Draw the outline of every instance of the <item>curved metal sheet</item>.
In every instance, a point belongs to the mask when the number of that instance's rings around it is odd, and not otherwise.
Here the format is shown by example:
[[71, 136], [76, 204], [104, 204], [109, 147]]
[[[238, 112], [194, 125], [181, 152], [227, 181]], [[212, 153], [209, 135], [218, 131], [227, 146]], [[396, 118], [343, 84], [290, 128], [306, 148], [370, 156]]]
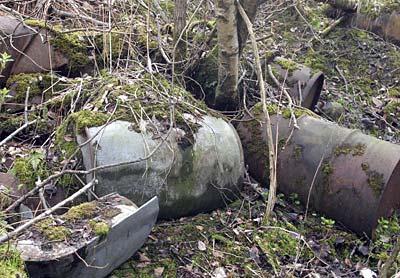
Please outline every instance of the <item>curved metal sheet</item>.
[[[342, 223], [354, 231], [361, 233], [372, 234], [379, 218], [388, 216], [400, 207], [400, 146], [364, 134], [360, 131], [341, 127], [334, 123], [308, 116], [303, 116], [298, 119], [299, 129], [292, 130], [287, 119], [274, 115], [271, 119], [273, 126], [273, 133], [279, 126], [279, 142], [280, 148], [278, 156], [278, 190], [286, 194], [297, 193], [304, 204], [308, 202], [313, 208]], [[268, 181], [267, 157], [260, 150], [266, 149], [265, 125], [255, 125], [255, 120], [242, 122], [237, 129], [243, 145], [245, 160], [248, 165], [250, 174], [260, 181]], [[290, 136], [287, 146], [283, 146]], [[255, 115], [260, 121], [261, 115]]]

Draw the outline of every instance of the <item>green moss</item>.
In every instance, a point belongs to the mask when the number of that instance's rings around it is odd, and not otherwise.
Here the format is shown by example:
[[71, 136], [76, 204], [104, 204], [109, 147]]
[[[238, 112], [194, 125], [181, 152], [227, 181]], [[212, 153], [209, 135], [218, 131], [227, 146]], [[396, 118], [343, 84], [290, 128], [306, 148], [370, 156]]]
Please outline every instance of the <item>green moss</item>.
[[389, 120], [396, 119], [398, 119], [400, 115], [400, 100], [396, 99], [391, 101], [384, 107], [384, 109], [383, 110], [387, 116]]
[[107, 33], [103, 33], [96, 35], [94, 39], [97, 50], [100, 54], [97, 60], [98, 63], [103, 66], [109, 66], [110, 50], [111, 52], [111, 57], [114, 62], [119, 58], [122, 57], [122, 58], [126, 57], [128, 49], [128, 43], [125, 43], [125, 36], [122, 31], [118, 30], [113, 30]]
[[299, 237], [301, 236], [296, 228], [291, 224], [287, 222], [273, 222], [268, 225], [269, 228], [265, 230], [261, 233], [260, 232], [256, 233], [254, 239], [267, 257], [268, 263], [276, 270], [274, 271], [279, 271], [282, 265], [283, 265], [282, 258], [294, 259], [298, 254], [304, 259], [311, 258], [313, 253], [306, 249], [301, 249], [301, 242]]
[[34, 225], [35, 229], [41, 233], [47, 240], [52, 241], [61, 241], [65, 240], [71, 235], [71, 231], [67, 228], [64, 226], [55, 224], [53, 220], [51, 218], [47, 218], [40, 221]]
[[313, 50], [308, 50], [303, 57], [299, 57], [300, 62], [307, 66], [313, 70], [312, 74], [316, 71], [321, 71], [325, 73], [327, 73], [331, 72], [330, 66], [329, 57], [324, 56], [321, 52], [317, 52]]
[[355, 145], [345, 144], [343, 144], [339, 146], [336, 147], [333, 152], [336, 157], [338, 157], [341, 155], [346, 155], [350, 154], [354, 156], [361, 156], [365, 153], [366, 147], [366, 145], [364, 144], [359, 143]]
[[110, 229], [109, 224], [104, 221], [89, 220], [89, 225], [93, 231], [97, 236], [102, 237], [106, 236], [109, 232]]
[[[12, 102], [17, 103], [25, 103], [26, 94], [29, 87], [29, 100], [36, 96], [42, 96], [45, 100], [51, 97], [52, 90], [49, 90], [49, 88], [58, 81], [58, 78], [49, 74], [33, 73], [29, 74], [21, 73], [9, 77], [6, 83], [6, 87], [10, 90], [10, 94], [13, 95]], [[63, 88], [62, 84], [57, 83], [57, 85], [53, 86], [53, 90], [57, 91]], [[45, 92], [45, 95], [41, 95]]]
[[168, 0], [164, 1], [160, 1], [160, 6], [164, 12], [165, 10], [169, 15], [173, 15], [174, 14], [174, 10], [175, 6], [174, 1]]
[[[28, 121], [36, 120], [36, 123], [31, 125], [19, 133], [19, 136], [28, 136], [33, 134], [38, 135], [48, 134], [51, 133], [53, 127], [51, 123], [39, 115], [37, 115], [34, 113], [28, 113]], [[10, 134], [22, 126], [25, 122], [24, 115], [20, 114], [16, 114], [0, 113], [0, 130], [6, 134]]]
[[333, 172], [334, 170], [332, 164], [328, 162], [322, 164], [322, 172], [326, 178], [327, 177], [330, 176]]
[[[272, 115], [276, 115], [278, 112], [282, 114], [283, 118], [288, 119], [292, 118], [291, 117], [291, 113], [292, 113], [290, 109], [285, 107], [278, 107], [277, 105], [273, 104], [267, 104], [267, 109], [269, 114]], [[292, 110], [296, 118], [300, 118], [302, 116], [309, 116], [318, 118], [320, 117], [308, 109], [295, 107]], [[263, 115], [263, 106], [261, 102], [255, 105], [252, 109], [254, 115], [259, 117]]]
[[283, 68], [283, 69], [289, 71], [287, 72], [291, 73], [299, 68], [299, 65], [295, 62], [291, 60], [282, 58], [280, 58], [276, 60], [277, 64]]
[[72, 72], [77, 72], [88, 66], [91, 62], [89, 58], [88, 47], [87, 42], [84, 37], [84, 33], [78, 32], [62, 33], [62, 28], [58, 25], [55, 26], [49, 25], [44, 21], [34, 20], [26, 20], [25, 24], [42, 29], [46, 29], [50, 31], [50, 37], [49, 42], [55, 49], [59, 51], [68, 58], [69, 62], [68, 64]]
[[157, 28], [156, 24], [154, 20], [150, 19], [149, 24], [149, 26], [147, 26], [146, 21], [146, 19], [141, 16], [139, 16], [135, 22], [135, 39], [138, 43], [140, 47], [147, 48], [147, 42], [148, 44], [149, 50], [153, 50], [158, 48], [157, 33]]
[[97, 206], [96, 202], [86, 202], [88, 203], [83, 203], [77, 206], [71, 207], [68, 211], [68, 212], [64, 214], [64, 218], [69, 221], [74, 221], [91, 218], [91, 217], [95, 216], [97, 210]]
[[370, 170], [367, 171], [368, 181], [367, 179], [368, 184], [375, 194], [376, 196], [380, 196], [382, 192], [384, 185], [384, 176], [383, 174], [376, 171]]
[[[373, 241], [372, 248], [375, 252], [371, 252], [370, 256], [373, 263], [379, 264], [386, 261], [389, 257], [392, 252], [397, 240], [400, 235], [400, 227], [398, 215], [394, 214], [391, 218], [382, 218], [378, 220], [378, 224], [373, 236]], [[389, 276], [387, 277], [392, 277], [397, 270], [400, 265], [400, 254], [395, 259], [393, 264], [389, 272]]]
[[298, 160], [302, 157], [303, 151], [303, 147], [299, 145], [297, 145], [294, 147], [294, 151], [293, 156], [296, 160]]
[[83, 110], [72, 114], [76, 127], [77, 132], [84, 132], [85, 128], [87, 128], [95, 126], [100, 126], [105, 124], [108, 118], [105, 114], [88, 110]]
[[20, 256], [20, 254], [11, 243], [0, 244], [0, 277], [7, 278], [14, 278], [18, 277], [23, 278], [28, 276], [25, 272], [25, 268], [24, 263]]
[[31, 151], [27, 157], [19, 157], [15, 159], [11, 172], [19, 179], [20, 183], [24, 185], [27, 189], [31, 189], [35, 187], [35, 182], [39, 179], [44, 180], [49, 174], [49, 170], [46, 163], [44, 155], [42, 152], [35, 150], [36, 151]]
[[389, 88], [388, 91], [388, 96], [396, 98], [400, 98], [400, 89], [394, 88]]
[[63, 153], [66, 158], [68, 158], [77, 150], [78, 146], [76, 139], [76, 133], [84, 133], [85, 129], [90, 127], [103, 125], [107, 122], [108, 116], [105, 114], [88, 110], [81, 110], [81, 111], [71, 114], [67, 118], [67, 119], [56, 129], [55, 144], [59, 150]]

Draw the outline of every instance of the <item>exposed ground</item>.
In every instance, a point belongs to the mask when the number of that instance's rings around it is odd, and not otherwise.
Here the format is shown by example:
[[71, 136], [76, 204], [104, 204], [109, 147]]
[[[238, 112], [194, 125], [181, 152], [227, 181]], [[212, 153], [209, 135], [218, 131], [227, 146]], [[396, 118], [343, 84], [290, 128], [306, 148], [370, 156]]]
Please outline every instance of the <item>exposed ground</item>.
[[[266, 202], [250, 189], [250, 196], [245, 193], [236, 202], [221, 210], [175, 221], [159, 222], [147, 243], [134, 258], [112, 274], [117, 277], [153, 277], [162, 273], [162, 277], [224, 277], [223, 272], [230, 277], [270, 277], [274, 276], [287, 277], [367, 277], [371, 270], [378, 274], [378, 268], [388, 255], [399, 227], [397, 219], [389, 223], [383, 220], [378, 230], [377, 238], [373, 241], [364, 236], [356, 235], [347, 230], [338, 223], [315, 213], [304, 214], [304, 206], [293, 196], [280, 196], [273, 220], [267, 224], [262, 222]], [[325, 108], [327, 113], [322, 115], [347, 127], [361, 129], [366, 133], [395, 143], [399, 142], [400, 54], [399, 47], [369, 32], [341, 25], [335, 28], [323, 39], [317, 35], [334, 20], [324, 14], [328, 7], [311, 1], [297, 7], [283, 0], [281, 5], [264, 5], [260, 8], [255, 26], [261, 52], [268, 56], [271, 51], [325, 73], [326, 81], [321, 97], [322, 102], [334, 102], [333, 109]], [[245, 59], [251, 64], [253, 58], [249, 49]]]

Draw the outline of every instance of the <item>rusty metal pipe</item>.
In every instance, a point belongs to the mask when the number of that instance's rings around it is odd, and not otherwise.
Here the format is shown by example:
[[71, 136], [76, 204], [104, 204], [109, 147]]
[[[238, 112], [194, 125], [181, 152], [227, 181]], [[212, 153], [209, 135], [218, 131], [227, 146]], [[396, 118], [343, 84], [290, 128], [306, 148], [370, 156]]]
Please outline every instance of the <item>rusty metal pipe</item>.
[[10, 75], [21, 73], [38, 73], [58, 69], [67, 65], [68, 61], [64, 54], [49, 45], [48, 37], [49, 35], [46, 29], [37, 30], [28, 27], [21, 21], [15, 18], [4, 16], [0, 16], [0, 32], [2, 35], [0, 41], [0, 53], [6, 52], [12, 56], [13, 61], [8, 63], [1, 74], [3, 75], [0, 79], [0, 84], [4, 84], [7, 79]]
[[324, 74], [320, 71], [314, 71], [305, 65], [299, 64], [291, 60], [280, 57], [277, 57], [273, 60], [272, 65], [273, 73], [278, 80], [283, 83], [283, 82], [288, 86], [290, 94], [294, 102], [300, 106], [313, 110], [318, 102], [324, 83]]
[[382, 37], [387, 40], [389, 40], [398, 45], [400, 45], [400, 11], [394, 11], [391, 13], [382, 14], [375, 18], [371, 18], [370, 16], [363, 14], [358, 14], [353, 17], [351, 21], [351, 26], [366, 30], [374, 33]]
[[[271, 118], [274, 134], [279, 129], [278, 144], [279, 148], [278, 161], [278, 190], [286, 194], [297, 193], [304, 205], [309, 201], [311, 207], [342, 223], [355, 232], [371, 235], [376, 227], [378, 219], [382, 217], [389, 217], [396, 209], [400, 208], [400, 146], [364, 134], [360, 131], [341, 127], [334, 123], [326, 121], [315, 116], [303, 115], [298, 120], [299, 129], [293, 130], [289, 125], [289, 119], [274, 114]], [[265, 133], [265, 125], [259, 123], [262, 118], [261, 109], [257, 106], [252, 112], [256, 119], [246, 116], [237, 129], [243, 145], [245, 161], [248, 165], [250, 174], [259, 181], [268, 182], [268, 155]]]

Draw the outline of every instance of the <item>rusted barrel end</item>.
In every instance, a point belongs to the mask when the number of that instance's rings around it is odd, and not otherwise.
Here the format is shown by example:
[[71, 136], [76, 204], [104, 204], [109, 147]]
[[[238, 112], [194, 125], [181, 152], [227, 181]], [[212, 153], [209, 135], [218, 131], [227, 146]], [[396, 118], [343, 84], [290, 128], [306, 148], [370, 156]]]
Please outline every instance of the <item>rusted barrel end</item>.
[[289, 92], [294, 102], [303, 107], [313, 111], [319, 99], [324, 83], [324, 74], [320, 71], [314, 71], [310, 68], [287, 59], [280, 57], [275, 57], [273, 65], [274, 73], [279, 80], [286, 83], [289, 87], [290, 91]]
[[[308, 204], [314, 209], [343, 224], [357, 233], [372, 235], [377, 224], [379, 218], [391, 216], [400, 206], [400, 146], [364, 134], [358, 130], [353, 130], [341, 127], [334, 123], [308, 115], [306, 111], [298, 120], [299, 129], [294, 129], [289, 126], [290, 119], [275, 115], [271, 115], [272, 129], [274, 133], [279, 129], [278, 142], [278, 191], [288, 195], [296, 192], [304, 205]], [[246, 115], [237, 129], [243, 145], [245, 160], [251, 175], [261, 182], [268, 182], [268, 155], [265, 126], [262, 122], [262, 115], [260, 107], [256, 106], [252, 111], [254, 118]]]
[[382, 37], [386, 40], [388, 40], [400, 46], [400, 10], [396, 11], [395, 10], [390, 13], [385, 13], [380, 15], [375, 18], [365, 14], [358, 14], [354, 17], [353, 17], [351, 22], [351, 26], [366, 30], [374, 33]]

